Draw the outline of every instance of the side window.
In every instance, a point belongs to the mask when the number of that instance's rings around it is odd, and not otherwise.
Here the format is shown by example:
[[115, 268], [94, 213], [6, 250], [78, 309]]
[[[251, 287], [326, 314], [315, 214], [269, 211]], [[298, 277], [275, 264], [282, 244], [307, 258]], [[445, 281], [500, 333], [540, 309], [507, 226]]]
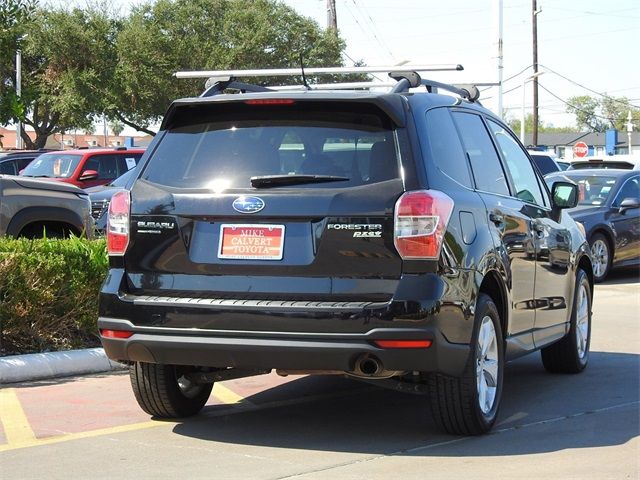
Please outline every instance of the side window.
[[640, 198], [640, 177], [633, 177], [628, 179], [618, 193], [615, 200], [613, 204], [614, 207], [619, 207], [622, 201], [627, 198]]
[[455, 127], [448, 110], [444, 108], [438, 108], [427, 111], [426, 116], [427, 130], [431, 161], [440, 171], [457, 182], [469, 188], [473, 188], [465, 154], [460, 143]]
[[15, 170], [14, 162], [12, 161], [8, 161], [6, 162], [0, 163], [0, 174], [16, 175], [17, 173]]
[[464, 150], [469, 159], [476, 186], [478, 190], [504, 195], [510, 195], [504, 172], [499, 158], [489, 135], [481, 119], [478, 115], [459, 112], [452, 112], [453, 116], [463, 143]]
[[32, 158], [19, 158], [21, 159], [17, 159], [17, 165], [16, 165], [18, 172], [19, 172], [27, 167], [33, 160]]
[[105, 179], [114, 179], [118, 177], [117, 156], [115, 155], [94, 155], [85, 162], [84, 170], [96, 170], [98, 173], [98, 179], [104, 180]]
[[118, 170], [117, 175], [118, 177], [122, 175], [132, 169], [135, 168], [140, 159], [142, 155], [140, 154], [121, 154], [117, 156], [117, 162]]
[[514, 184], [516, 191], [515, 196], [521, 200], [539, 205], [545, 205], [542, 194], [535, 171], [528, 157], [524, 151], [513, 138], [510, 133], [498, 124], [490, 120], [487, 121], [494, 134]]

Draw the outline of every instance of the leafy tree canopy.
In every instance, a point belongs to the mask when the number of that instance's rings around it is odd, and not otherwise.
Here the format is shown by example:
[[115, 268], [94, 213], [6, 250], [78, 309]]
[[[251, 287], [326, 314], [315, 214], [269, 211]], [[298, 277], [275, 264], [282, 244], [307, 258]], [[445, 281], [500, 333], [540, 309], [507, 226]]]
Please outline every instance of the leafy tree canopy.
[[[579, 130], [574, 127], [556, 127], [550, 124], [545, 124], [539, 116], [538, 129], [539, 133], [563, 133], [578, 132]], [[516, 134], [519, 134], [520, 130], [520, 118], [506, 118], [507, 123]], [[528, 113], [525, 117], [525, 132], [529, 133], [533, 131], [533, 113]]]
[[581, 96], [576, 96], [568, 99], [567, 112], [575, 115], [578, 127], [582, 130], [587, 130], [597, 132], [603, 132], [609, 129], [614, 128], [620, 131], [626, 131], [626, 126], [628, 111], [632, 112], [633, 123], [640, 125], [640, 109], [630, 104], [630, 101], [624, 97], [608, 97], [596, 98], [586, 95]]
[[[37, 8], [24, 28], [28, 29], [28, 36], [22, 40], [22, 95], [19, 101], [23, 108], [19, 111], [4, 108], [0, 112], [0, 123], [21, 120], [36, 131], [35, 143], [23, 132], [23, 139], [28, 148], [43, 147], [48, 136], [54, 133], [74, 129], [90, 128], [93, 116], [100, 112], [105, 86], [114, 73], [115, 43], [118, 23], [98, 7], [72, 10]], [[12, 83], [10, 87], [5, 89], [1, 99], [3, 104], [15, 94], [15, 87]]]
[[36, 10], [37, 0], [1, 0], [0, 5], [0, 122], [4, 119], [11, 117], [17, 117], [24, 114], [24, 106], [15, 94], [15, 55], [21, 44]]
[[[38, 6], [37, 0], [0, 0], [0, 125], [21, 120], [35, 130], [37, 137], [35, 143], [24, 133], [23, 138], [28, 148], [42, 147], [51, 133], [90, 128], [95, 116], [105, 115], [118, 126], [124, 124], [152, 133], [147, 127], [161, 118], [171, 101], [179, 97], [199, 95], [204, 86], [204, 80], [179, 80], [172, 76], [177, 70], [212, 69], [270, 68], [299, 66], [301, 55], [305, 66], [336, 66], [342, 64], [341, 55], [345, 45], [335, 32], [322, 30], [313, 20], [299, 15], [292, 9], [275, 0], [157, 0], [135, 7], [127, 18], [117, 18], [110, 10], [108, 0], [97, 0], [84, 8], [69, 9], [60, 7]], [[15, 96], [15, 65], [13, 60], [19, 41], [22, 52], [22, 98]]]
[[119, 59], [106, 108], [108, 115], [140, 130], [149, 131], [146, 127], [160, 118], [173, 99], [201, 94], [205, 80], [179, 80], [173, 77], [174, 72], [182, 70], [199, 70], [261, 68], [282, 68], [299, 66], [301, 55], [306, 66], [342, 66], [341, 54], [345, 43], [332, 31], [324, 31], [311, 19], [301, 16], [288, 6], [273, 0], [159, 0], [135, 8], [125, 22], [117, 38], [117, 54]]

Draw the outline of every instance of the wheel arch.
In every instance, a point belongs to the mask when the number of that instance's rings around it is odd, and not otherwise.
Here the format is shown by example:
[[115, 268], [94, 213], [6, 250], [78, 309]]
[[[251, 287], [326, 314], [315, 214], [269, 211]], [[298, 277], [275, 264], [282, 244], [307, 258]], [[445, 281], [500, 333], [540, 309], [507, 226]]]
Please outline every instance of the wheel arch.
[[84, 228], [82, 220], [77, 213], [61, 207], [27, 207], [14, 214], [7, 227], [7, 235], [18, 237], [25, 228], [34, 225], [41, 224], [45, 226], [55, 224], [68, 229], [77, 235], [81, 234]]
[[508, 297], [506, 288], [503, 280], [498, 271], [494, 270], [489, 270], [484, 275], [478, 291], [479, 293], [483, 293], [491, 297], [497, 309], [500, 316], [500, 324], [503, 337], [506, 337], [508, 330], [508, 321], [509, 317], [508, 312]]
[[592, 262], [587, 254], [582, 254], [577, 263], [577, 267], [585, 271], [588, 279], [591, 291], [593, 294], [594, 284], [594, 278]]

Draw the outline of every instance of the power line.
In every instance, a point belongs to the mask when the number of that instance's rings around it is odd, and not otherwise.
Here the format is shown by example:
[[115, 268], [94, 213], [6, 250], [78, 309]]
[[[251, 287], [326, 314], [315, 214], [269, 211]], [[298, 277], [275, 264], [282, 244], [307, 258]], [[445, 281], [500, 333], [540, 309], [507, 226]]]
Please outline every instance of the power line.
[[600, 119], [605, 120], [610, 123], [611, 119], [580, 108], [568, 102], [552, 92], [541, 84], [539, 82], [539, 86], [552, 96], [560, 101], [566, 105], [578, 111]]
[[356, 0], [351, 0], [356, 10], [360, 11], [369, 21], [370, 25], [370, 30], [378, 44], [384, 49], [385, 49], [390, 56], [392, 60], [395, 60], [395, 56], [386, 45], [382, 43], [377, 34], [376, 35], [377, 28], [370, 15], [365, 9], [364, 7], [360, 7], [355, 1]]
[[636, 108], [640, 108], [640, 106], [634, 105], [619, 99], [615, 98], [594, 90], [579, 83], [555, 71], [549, 67], [541, 64], [544, 69], [549, 71], [554, 74], [582, 88], [605, 98], [614, 101]]

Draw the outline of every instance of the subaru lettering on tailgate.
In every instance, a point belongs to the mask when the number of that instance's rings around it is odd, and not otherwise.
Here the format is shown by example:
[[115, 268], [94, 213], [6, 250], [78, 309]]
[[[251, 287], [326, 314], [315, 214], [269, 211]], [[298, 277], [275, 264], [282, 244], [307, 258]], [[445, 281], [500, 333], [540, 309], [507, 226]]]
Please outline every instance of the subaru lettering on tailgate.
[[248, 214], [255, 213], [261, 210], [265, 207], [265, 203], [262, 199], [258, 197], [246, 196], [242, 196], [235, 199], [232, 205], [235, 210], [240, 213], [246, 213]]

